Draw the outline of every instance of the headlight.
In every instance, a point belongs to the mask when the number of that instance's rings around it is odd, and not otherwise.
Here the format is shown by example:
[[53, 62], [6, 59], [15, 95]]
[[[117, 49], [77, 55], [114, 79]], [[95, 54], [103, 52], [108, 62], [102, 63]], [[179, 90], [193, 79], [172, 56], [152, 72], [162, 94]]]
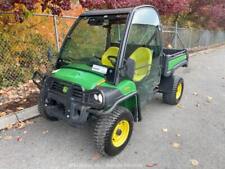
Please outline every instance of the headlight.
[[94, 97], [95, 101], [99, 102], [101, 105], [103, 102], [103, 98], [102, 94], [94, 94]]
[[86, 99], [88, 105], [94, 108], [102, 108], [104, 106], [105, 100], [103, 93], [100, 92], [102, 91], [96, 90], [92, 90], [94, 91], [90, 91], [87, 93], [86, 94], [88, 97], [87, 101]]

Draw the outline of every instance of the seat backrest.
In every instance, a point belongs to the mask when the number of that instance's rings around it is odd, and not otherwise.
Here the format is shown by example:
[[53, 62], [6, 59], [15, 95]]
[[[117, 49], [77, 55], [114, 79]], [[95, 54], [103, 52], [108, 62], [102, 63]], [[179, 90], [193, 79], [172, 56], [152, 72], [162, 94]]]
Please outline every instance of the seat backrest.
[[131, 54], [130, 59], [132, 59], [134, 61], [135, 65], [135, 71], [133, 79], [133, 81], [138, 82], [142, 80], [148, 75], [149, 75], [151, 67], [152, 62], [153, 52], [151, 49], [144, 47], [140, 47], [137, 49]]
[[108, 48], [102, 56], [101, 60], [102, 64], [109, 67], [113, 67], [112, 63], [111, 62], [108, 57], [110, 56], [114, 56], [117, 57], [118, 56], [119, 48], [117, 47], [112, 47]]

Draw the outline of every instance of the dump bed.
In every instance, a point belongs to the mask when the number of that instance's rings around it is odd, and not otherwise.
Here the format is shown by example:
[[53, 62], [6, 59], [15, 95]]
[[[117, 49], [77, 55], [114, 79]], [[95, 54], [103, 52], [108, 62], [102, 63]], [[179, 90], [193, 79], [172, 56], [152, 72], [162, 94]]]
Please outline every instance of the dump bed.
[[167, 77], [174, 73], [175, 70], [180, 67], [187, 67], [188, 65], [188, 59], [189, 59], [187, 50], [185, 49], [177, 50], [179, 49], [163, 49], [164, 56], [163, 57], [163, 75]]

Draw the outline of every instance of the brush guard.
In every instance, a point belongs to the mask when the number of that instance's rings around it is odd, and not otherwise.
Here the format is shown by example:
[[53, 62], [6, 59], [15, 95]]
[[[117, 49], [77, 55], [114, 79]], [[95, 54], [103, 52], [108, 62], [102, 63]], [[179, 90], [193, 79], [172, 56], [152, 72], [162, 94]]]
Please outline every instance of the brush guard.
[[40, 89], [42, 88], [44, 80], [46, 76], [46, 75], [37, 71], [33, 73], [32, 79], [34, 84]]

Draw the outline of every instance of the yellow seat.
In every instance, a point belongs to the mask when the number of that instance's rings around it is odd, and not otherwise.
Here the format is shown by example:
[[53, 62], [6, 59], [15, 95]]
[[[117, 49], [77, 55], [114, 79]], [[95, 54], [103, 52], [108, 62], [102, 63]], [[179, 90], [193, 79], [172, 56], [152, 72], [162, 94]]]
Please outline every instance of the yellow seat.
[[117, 47], [112, 47], [108, 48], [102, 56], [101, 61], [103, 65], [110, 67], [114, 67], [112, 63], [111, 62], [108, 57], [110, 56], [114, 56], [117, 57], [118, 56], [119, 48]]
[[151, 67], [153, 54], [153, 51], [148, 48], [142, 47], [141, 47], [137, 49], [131, 54], [130, 59], [132, 59], [134, 61], [135, 65], [135, 71], [133, 79], [133, 81], [138, 82], [142, 80], [148, 75], [149, 75]]

